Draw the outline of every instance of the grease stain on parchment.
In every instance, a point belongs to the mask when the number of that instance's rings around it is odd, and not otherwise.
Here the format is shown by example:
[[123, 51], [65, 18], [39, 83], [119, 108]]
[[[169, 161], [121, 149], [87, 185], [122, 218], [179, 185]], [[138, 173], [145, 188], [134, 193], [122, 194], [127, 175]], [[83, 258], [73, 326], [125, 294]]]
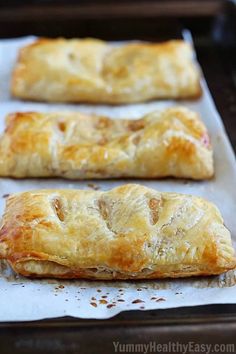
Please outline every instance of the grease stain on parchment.
[[10, 282], [14, 282], [15, 283], [19, 282], [20, 276], [15, 273], [10, 267], [7, 262], [8, 261], [2, 260], [0, 260], [0, 277], [1, 277]]
[[219, 288], [223, 288], [232, 287], [236, 285], [236, 271], [232, 270], [218, 276], [214, 276], [210, 277], [211, 276], [206, 277], [202, 277], [196, 280], [192, 285], [193, 287], [200, 288], [215, 288], [215, 287]]

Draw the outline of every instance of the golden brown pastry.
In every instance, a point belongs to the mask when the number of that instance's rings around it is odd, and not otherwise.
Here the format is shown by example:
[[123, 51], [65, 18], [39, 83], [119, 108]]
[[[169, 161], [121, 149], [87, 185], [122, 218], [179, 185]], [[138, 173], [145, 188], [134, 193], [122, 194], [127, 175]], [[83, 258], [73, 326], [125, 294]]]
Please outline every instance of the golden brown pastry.
[[193, 61], [193, 51], [189, 44], [181, 40], [175, 40], [157, 44], [143, 43], [135, 43], [117, 46], [95, 39], [40, 39], [20, 50], [20, 54], [13, 75], [11, 88], [13, 96], [25, 99], [44, 101], [73, 102], [121, 103], [138, 102], [152, 99], [175, 98], [195, 98], [201, 95], [199, 72]]
[[17, 273], [28, 276], [75, 278], [114, 279], [137, 279], [156, 278], [219, 274], [235, 267], [236, 262], [229, 232], [223, 224], [222, 218], [217, 208], [212, 204], [203, 199], [194, 196], [171, 193], [161, 193], [157, 191], [140, 185], [128, 184], [106, 192], [78, 190], [42, 190], [26, 192], [10, 196], [7, 200], [7, 204], [0, 231], [0, 258], [6, 259]]
[[101, 116], [86, 115], [81, 113], [15, 113], [7, 117], [7, 126], [5, 132], [0, 139], [0, 176], [10, 176], [19, 178], [28, 177], [49, 177], [58, 176], [75, 179], [126, 177], [149, 178], [154, 178], [171, 176], [198, 179], [205, 179], [213, 176], [213, 165], [212, 150], [206, 128], [195, 113], [185, 108], [177, 107], [151, 113], [138, 120], [131, 120], [111, 119]]

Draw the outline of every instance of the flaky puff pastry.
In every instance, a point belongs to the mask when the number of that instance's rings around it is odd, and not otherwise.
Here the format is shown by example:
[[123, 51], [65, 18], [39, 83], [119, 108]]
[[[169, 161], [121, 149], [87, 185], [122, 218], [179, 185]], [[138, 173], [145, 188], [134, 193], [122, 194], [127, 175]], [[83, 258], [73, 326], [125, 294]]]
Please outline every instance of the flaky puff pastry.
[[156, 278], [219, 274], [235, 267], [234, 251], [231, 242], [230, 233], [223, 224], [222, 218], [217, 208], [212, 204], [203, 199], [194, 196], [171, 193], [161, 193], [157, 191], [140, 185], [128, 184], [105, 192], [99, 191], [71, 190], [43, 190], [26, 192], [10, 196], [8, 199], [0, 230], [0, 256], [8, 261], [16, 272], [26, 276], [105, 279], [135, 279]]
[[137, 43], [115, 46], [103, 41], [95, 39], [41, 39], [21, 49], [13, 74], [11, 87], [12, 95], [24, 99], [43, 101], [72, 102], [89, 102], [117, 104], [144, 101], [157, 98], [195, 98], [201, 96], [201, 90], [199, 78], [199, 72], [193, 61], [193, 51], [189, 44], [180, 40], [175, 40], [157, 44], [143, 43]]
[[102, 116], [88, 115], [80, 113], [17, 113], [7, 116], [7, 126], [5, 132], [0, 139], [0, 176], [10, 176], [19, 178], [26, 177], [50, 177], [57, 176], [74, 179], [130, 177], [145, 178], [154, 178], [171, 176], [198, 179], [210, 178], [213, 174], [213, 165], [212, 150], [206, 128], [195, 113], [183, 107], [177, 107], [159, 111], [153, 112], [138, 120], [131, 120], [111, 119]]

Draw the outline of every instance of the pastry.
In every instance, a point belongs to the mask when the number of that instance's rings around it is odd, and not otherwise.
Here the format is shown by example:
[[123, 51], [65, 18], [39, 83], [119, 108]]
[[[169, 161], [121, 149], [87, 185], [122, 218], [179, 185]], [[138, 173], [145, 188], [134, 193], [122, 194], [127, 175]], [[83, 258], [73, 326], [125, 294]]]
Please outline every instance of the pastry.
[[177, 278], [198, 275], [208, 275], [219, 274], [235, 267], [236, 264], [230, 234], [224, 225], [222, 218], [217, 208], [212, 204], [203, 199], [194, 196], [171, 193], [162, 193], [140, 185], [127, 184], [105, 192], [99, 191], [73, 190], [43, 190], [33, 191], [12, 195], [8, 199], [0, 230], [0, 258], [6, 259], [16, 272], [25, 276], [41, 277], [108, 279], [153, 279], [169, 277]]
[[175, 107], [153, 112], [138, 120], [112, 119], [102, 116], [88, 115], [81, 113], [36, 113], [32, 112], [11, 114], [7, 118], [6, 129], [0, 140], [0, 176], [9, 176], [18, 178], [31, 177], [61, 177], [75, 179], [104, 178], [132, 177], [143, 178], [154, 178], [171, 176], [183, 178], [204, 179], [212, 177], [213, 173], [213, 165], [212, 150], [206, 128], [199, 118], [197, 114], [183, 107]]
[[200, 78], [199, 72], [193, 60], [193, 52], [191, 46], [182, 40], [175, 40], [157, 44], [143, 43], [132, 43], [119, 46], [95, 39], [41, 39], [22, 48], [14, 70], [11, 87], [12, 95], [20, 98], [40, 101], [63, 102], [87, 102], [116, 104], [146, 101], [152, 99], [175, 98], [196, 98], [201, 95]]

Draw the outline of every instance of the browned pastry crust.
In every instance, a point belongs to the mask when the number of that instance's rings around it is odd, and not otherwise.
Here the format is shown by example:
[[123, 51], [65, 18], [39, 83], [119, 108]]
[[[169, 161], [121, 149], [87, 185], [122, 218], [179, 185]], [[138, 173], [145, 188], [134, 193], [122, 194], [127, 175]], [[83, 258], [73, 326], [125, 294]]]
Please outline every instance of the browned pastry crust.
[[189, 44], [181, 40], [175, 40], [157, 44], [143, 43], [135, 43], [123, 45], [117, 47], [106, 42], [94, 39], [75, 39], [71, 40], [61, 39], [41, 39], [21, 49], [20, 54], [13, 73], [11, 89], [13, 96], [25, 99], [44, 101], [113, 103], [111, 104], [138, 102], [152, 99], [175, 98], [195, 98], [201, 95], [199, 72], [193, 61], [193, 51]]
[[206, 128], [199, 118], [197, 114], [183, 107], [176, 107], [150, 113], [138, 120], [112, 119], [103, 116], [87, 115], [80, 113], [37, 113], [33, 112], [12, 114], [8, 116], [6, 129], [0, 140], [0, 176], [8, 176], [20, 178], [29, 177], [61, 177], [75, 179], [131, 177], [144, 178], [159, 178], [171, 176], [181, 178], [204, 179], [212, 177], [214, 172], [212, 150]]
[[219, 274], [235, 267], [236, 262], [229, 232], [223, 224], [222, 218], [217, 208], [212, 204], [203, 199], [194, 196], [171, 193], [161, 193], [143, 186], [129, 184], [105, 192], [78, 190], [43, 190], [26, 192], [10, 196], [7, 200], [7, 206], [2, 220], [0, 232], [0, 258], [6, 259], [16, 272], [26, 276], [42, 277], [109, 279], [142, 279], [171, 277], [175, 278], [197, 275], [206, 275]]

